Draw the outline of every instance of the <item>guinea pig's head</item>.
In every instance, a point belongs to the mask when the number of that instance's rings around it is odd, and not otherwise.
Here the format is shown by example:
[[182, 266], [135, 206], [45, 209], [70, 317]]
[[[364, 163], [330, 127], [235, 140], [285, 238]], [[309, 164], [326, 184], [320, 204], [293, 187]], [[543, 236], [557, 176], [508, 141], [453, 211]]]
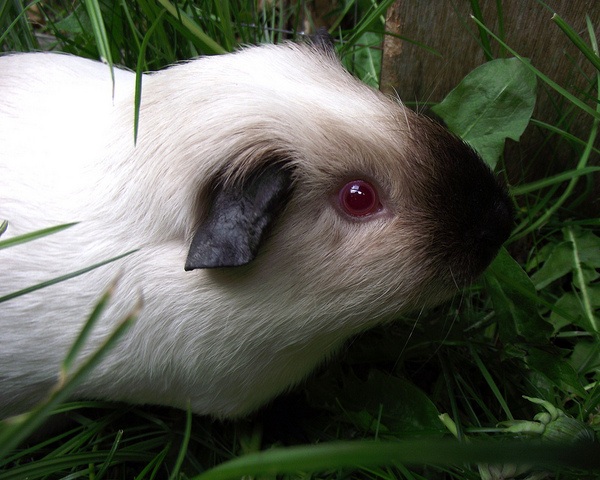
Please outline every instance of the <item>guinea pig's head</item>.
[[[263, 102], [262, 115], [242, 115], [230, 120], [242, 134], [227, 137], [236, 139], [226, 160], [201, 194], [204, 207], [200, 207], [185, 269], [189, 270], [210, 268], [213, 279], [231, 284], [250, 282], [262, 286], [261, 295], [276, 303], [302, 298], [306, 308], [357, 320], [355, 328], [444, 300], [482, 273], [512, 231], [513, 207], [504, 187], [472, 148], [434, 121], [420, 115], [352, 78], [332, 55], [309, 45], [252, 49], [254, 68], [264, 72], [257, 76], [250, 73], [248, 82]], [[256, 101], [252, 94], [245, 92], [250, 104]]]

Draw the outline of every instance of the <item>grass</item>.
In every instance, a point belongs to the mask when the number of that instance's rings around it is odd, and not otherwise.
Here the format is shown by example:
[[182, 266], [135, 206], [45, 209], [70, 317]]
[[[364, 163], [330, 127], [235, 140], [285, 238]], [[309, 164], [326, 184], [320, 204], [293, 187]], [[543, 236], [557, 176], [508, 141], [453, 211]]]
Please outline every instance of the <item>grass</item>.
[[[248, 477], [316, 478], [449, 479], [544, 478], [544, 471], [562, 478], [592, 478], [599, 467], [597, 446], [586, 443], [600, 429], [600, 282], [600, 220], [577, 216], [575, 211], [589, 190], [580, 188], [597, 169], [589, 160], [599, 153], [595, 145], [600, 114], [598, 75], [590, 78], [589, 89], [575, 95], [545, 76], [482, 23], [477, 0], [472, 1], [475, 26], [490, 63], [474, 75], [500, 76], [488, 47], [499, 41], [519, 76], [556, 91], [563, 97], [565, 117], [580, 110], [591, 118], [587, 138], [577, 138], [568, 131], [568, 121], [551, 125], [529, 117], [526, 91], [522, 96], [521, 126], [481, 147], [499, 172], [504, 172], [503, 141], [525, 128], [537, 128], [572, 145], [578, 157], [573, 168], [529, 183], [515, 182], [510, 186], [518, 209], [518, 224], [511, 239], [480, 282], [442, 306], [365, 333], [350, 343], [340, 356], [318, 372], [304, 386], [251, 417], [237, 422], [212, 420], [176, 410], [92, 402], [65, 402], [66, 394], [82, 372], [72, 371], [69, 361], [82, 343], [76, 343], [63, 368], [63, 381], [46, 404], [21, 417], [0, 423], [0, 479], [45, 478], [185, 478], [218, 479]], [[241, 43], [272, 42], [293, 37], [311, 18], [303, 3], [265, 2], [261, 9], [252, 2], [203, 1], [199, 3], [140, 0], [119, 2], [33, 2], [28, 8], [16, 0], [0, 3], [0, 51], [24, 51], [53, 48], [126, 66], [138, 72], [157, 69], [184, 58], [230, 51]], [[383, 37], [382, 17], [389, 3], [347, 2], [331, 13], [333, 36], [346, 66], [370, 84], [377, 84], [381, 56], [376, 47]], [[467, 103], [469, 78], [453, 91], [458, 100], [438, 106], [438, 112], [457, 133], [482, 105]], [[600, 64], [592, 20], [582, 37], [557, 15], [552, 18], [564, 33], [564, 43], [573, 42], [596, 70]], [[52, 413], [55, 420], [43, 433], [26, 438]], [[545, 467], [536, 471], [513, 465], [538, 463]], [[20, 240], [32, 241], [53, 231], [43, 231]], [[89, 317], [91, 326], [107, 297]], [[561, 438], [558, 446], [543, 440]], [[8, 241], [0, 241], [0, 248], [10, 248]]]

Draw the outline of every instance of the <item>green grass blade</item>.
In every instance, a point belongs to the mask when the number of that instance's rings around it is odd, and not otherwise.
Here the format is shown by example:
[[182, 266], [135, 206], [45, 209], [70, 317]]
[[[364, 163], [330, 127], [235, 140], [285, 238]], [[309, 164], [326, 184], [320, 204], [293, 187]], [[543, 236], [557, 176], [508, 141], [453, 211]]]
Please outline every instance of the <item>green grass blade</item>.
[[592, 52], [595, 59], [599, 59], [600, 53], [594, 27], [589, 16], [590, 15], [586, 15], [586, 25], [588, 30], [588, 34], [590, 38], [590, 42], [592, 46]]
[[376, 3], [360, 22], [352, 31], [352, 33], [340, 50], [340, 56], [347, 52], [347, 50], [355, 45], [365, 32], [367, 32], [374, 22], [379, 20], [380, 17], [384, 15], [389, 7], [395, 0], [385, 0], [378, 5]]
[[318, 445], [278, 448], [246, 455], [229, 461], [193, 478], [193, 480], [220, 480], [240, 478], [250, 475], [274, 475], [286, 473], [312, 472], [349, 467], [365, 468], [399, 464], [458, 465], [466, 463], [503, 463], [552, 466], [576, 466], [585, 469], [600, 470], [600, 446], [595, 444], [585, 445], [559, 445], [546, 443], [515, 441], [471, 442], [467, 444], [451, 440], [436, 440], [432, 439], [390, 442], [363, 441], [349, 442], [338, 442]]
[[[36, 429], [53, 411], [56, 406], [68, 397], [79, 383], [91, 370], [97, 366], [106, 354], [121, 338], [134, 322], [141, 307], [141, 302], [131, 313], [122, 320], [107, 339], [101, 344], [99, 348], [81, 363], [75, 371], [64, 376], [61, 375], [61, 379], [54, 389], [50, 392], [48, 399], [30, 412], [0, 422], [0, 458], [4, 458]], [[89, 323], [94, 319], [88, 319]]]
[[[552, 19], [569, 39], [598, 71], [600, 71], [600, 58], [585, 42], [570, 25], [567, 24], [561, 17], [554, 13], [551, 19]], [[588, 29], [590, 25], [589, 21], [588, 22]]]
[[101, 480], [104, 476], [112, 464], [121, 440], [123, 434], [123, 430], [118, 430], [115, 436], [115, 439], [111, 448], [107, 453], [105, 458], [99, 471], [95, 476], [94, 480]]
[[578, 282], [580, 291], [580, 299], [587, 323], [589, 326], [591, 331], [598, 335], [600, 328], [594, 313], [595, 309], [592, 301], [591, 300], [591, 293], [587, 282], [585, 278], [584, 265], [580, 253], [578, 240], [575, 235], [572, 228], [567, 228], [566, 231], [567, 239], [571, 242], [573, 255], [573, 272]]
[[596, 110], [593, 109], [559, 85], [536, 68], [532, 66], [528, 60], [521, 56], [504, 42], [477, 19], [472, 17], [476, 24], [485, 29], [489, 35], [497, 41], [516, 58], [522, 62], [539, 78], [545, 83], [576, 106], [590, 115], [595, 119], [600, 119], [600, 113]]
[[333, 21], [329, 30], [330, 33], [334, 32], [340, 25], [350, 10], [355, 6], [356, 0], [350, 1], [344, 3], [339, 13], [334, 21]]
[[[74, 222], [51, 227], [49, 228], [39, 230], [4, 240], [0, 241], [0, 250], [35, 240], [61, 231], [70, 228], [78, 223]], [[0, 235], [4, 233], [8, 225], [8, 222], [3, 222], [0, 226]]]
[[137, 251], [136, 249], [104, 261], [102, 261], [87, 267], [55, 278], [23, 289], [0, 297], [0, 303], [10, 300], [15, 298], [38, 290], [73, 278], [89, 272], [90, 271], [121, 259]]
[[163, 449], [153, 458], [149, 461], [145, 467], [141, 470], [134, 480], [145, 480], [149, 479], [151, 480], [157, 477], [158, 470], [164, 461], [171, 448], [171, 444], [167, 443]]
[[[7, 471], [0, 473], [0, 480], [22, 480], [32, 478], [46, 478], [53, 473], [84, 466], [103, 462], [109, 452], [102, 450], [80, 453], [72, 453], [67, 456], [49, 459], [45, 459], [38, 462], [24, 464]], [[152, 453], [141, 451], [126, 451], [124, 452], [116, 452], [113, 458], [113, 463], [142, 462], [149, 461], [152, 457]], [[49, 478], [67, 478], [65, 477], [56, 477], [52, 476]], [[89, 476], [87, 478], [94, 478]]]
[[475, 361], [475, 363], [481, 372], [483, 377], [492, 391], [497, 400], [505, 414], [506, 418], [513, 420], [514, 418], [506, 401], [497, 385], [489, 371], [473, 346], [471, 345], [469, 349], [471, 355]]
[[[506, 37], [505, 35], [504, 16], [503, 0], [496, 0], [497, 19], [498, 25], [498, 30], [500, 38], [505, 39]], [[500, 57], [503, 58], [506, 56], [506, 51], [502, 46], [500, 52]]]
[[157, 0], [165, 9], [169, 13], [179, 21], [202, 43], [208, 53], [220, 54], [227, 53], [227, 50], [220, 45], [205, 33], [199, 25], [183, 12], [177, 8], [168, 0]]
[[92, 22], [92, 28], [96, 42], [96, 44], [101, 61], [107, 64], [110, 73], [112, 84], [112, 93], [114, 97], [115, 82], [114, 71], [114, 66], [108, 37], [99, 4], [97, 0], [84, 0], [85, 5], [91, 22]]
[[92, 330], [101, 316], [101, 315], [113, 294], [116, 286], [116, 282], [110, 286], [97, 303], [92, 311], [88, 320], [73, 343], [71, 348], [63, 360], [61, 367], [61, 378], [66, 378], [72, 367], [75, 360], [80, 353], [83, 347], [87, 341]]
[[[134, 45], [135, 43], [135, 49], [139, 52], [141, 48], [140, 39], [142, 35], [140, 32], [137, 24], [133, 17], [136, 14], [132, 12], [132, 9], [128, 3], [124, 1], [120, 2], [121, 8], [125, 17], [125, 21], [132, 33], [128, 38], [133, 40]], [[131, 43], [131, 40], [128, 41]]]
[[186, 412], [186, 423], [185, 427], [184, 434], [178, 455], [170, 477], [173, 480], [177, 480], [179, 477], [179, 473], [187, 452], [190, 438], [191, 434], [192, 422], [192, 413], [189, 401]]
[[235, 45], [236, 40], [231, 19], [230, 2], [217, 0], [213, 3], [217, 12], [217, 17], [220, 21], [219, 24], [222, 29], [223, 39], [225, 46], [224, 48], [228, 51], [232, 51]]
[[[587, 140], [583, 140], [568, 132], [558, 127], [541, 121], [536, 119], [531, 119], [530, 122], [531, 124], [539, 127], [559, 135], [566, 140], [573, 142], [581, 146], [585, 147], [587, 143]], [[600, 154], [600, 149], [593, 147], [593, 153]]]
[[[493, 57], [490, 40], [486, 30], [478, 26], [480, 36], [481, 40], [481, 43], [486, 60], [491, 61]], [[473, 16], [479, 20], [483, 24], [484, 21], [481, 9], [478, 0], [471, 0], [471, 8], [473, 12]]]
[[68, 444], [71, 437], [83, 427], [78, 427], [74, 429], [65, 431], [35, 444], [34, 445], [19, 449], [18, 453], [10, 457], [0, 459], [0, 468], [17, 461], [20, 458], [32, 457], [38, 452], [50, 447], [53, 443], [58, 442]]
[[[415, 40], [411, 38], [394, 33], [393, 32], [385, 31], [385, 35], [394, 37], [408, 43], [412, 44], [429, 53], [438, 57], [442, 58], [443, 54], [437, 50], [421, 42]], [[419, 105], [426, 105], [426, 102], [419, 102]]]
[[139, 117], [141, 102], [143, 71], [146, 65], [145, 58], [146, 50], [153, 33], [157, 27], [162, 21], [165, 11], [161, 11], [146, 33], [140, 46], [136, 69], [135, 93], [134, 100], [134, 144], [136, 144], [137, 140], [139, 124]]
[[[573, 177], [569, 182], [564, 191], [556, 201], [535, 221], [531, 223], [525, 228], [520, 231], [513, 233], [511, 239], [512, 241], [525, 236], [536, 230], [549, 221], [554, 215], [566, 202], [573, 192], [579, 177]], [[596, 117], [593, 122], [587, 143], [584, 151], [581, 156], [577, 166], [577, 170], [585, 168], [590, 158], [597, 135], [600, 122], [600, 117]], [[600, 82], [600, 75], [598, 77]], [[597, 105], [600, 107], [600, 103]]]
[[[13, 41], [12, 50], [25, 51], [32, 51], [39, 47], [38, 43], [30, 24], [27, 20], [27, 10], [42, 0], [36, 0], [28, 5], [24, 9], [21, 1], [10, 1], [4, 0], [0, 5], [0, 25], [4, 26], [5, 21], [14, 16], [9, 25], [4, 28], [4, 32], [0, 35], [0, 47], [6, 42], [9, 35], [13, 35], [17, 39]], [[14, 13], [11, 9], [11, 4], [18, 13], [15, 17]]]
[[600, 172], [600, 167], [591, 166], [578, 169], [571, 170], [549, 177], [523, 185], [515, 186], [510, 188], [511, 194], [516, 195], [516, 196], [521, 195], [528, 194], [532, 192], [571, 180], [575, 178], [595, 173]]
[[97, 0], [84, 0], [87, 12], [92, 23], [92, 27], [98, 50], [101, 60], [109, 65], [114, 84], [113, 63], [110, 46], [100, 6]]

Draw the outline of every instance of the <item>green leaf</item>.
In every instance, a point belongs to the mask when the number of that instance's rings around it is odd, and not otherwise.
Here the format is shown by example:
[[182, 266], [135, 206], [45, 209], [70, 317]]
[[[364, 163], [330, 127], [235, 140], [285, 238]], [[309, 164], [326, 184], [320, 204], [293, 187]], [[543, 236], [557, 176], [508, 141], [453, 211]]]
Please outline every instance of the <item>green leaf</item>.
[[600, 286], [594, 283], [600, 276], [600, 238], [588, 230], [575, 226], [571, 226], [563, 229], [564, 241], [554, 244], [547, 245], [542, 251], [550, 250], [548, 254], [544, 260], [541, 267], [532, 277], [537, 289], [543, 289], [553, 282], [572, 275], [572, 281], [569, 277], [572, 290], [564, 293], [559, 298], [551, 307], [550, 321], [553, 325], [556, 332], [572, 323], [591, 333], [598, 333], [600, 326], [600, 317], [595, 313], [600, 306]]
[[580, 374], [584, 375], [590, 373], [597, 373], [600, 369], [600, 343], [594, 342], [580, 341], [574, 348], [570, 360], [572, 367]]
[[552, 331], [550, 325], [541, 318], [538, 312], [539, 301], [535, 287], [529, 277], [507, 251], [503, 248], [485, 273], [484, 277], [496, 312], [501, 337], [504, 343], [511, 343], [517, 341], [520, 337], [529, 341], [536, 341], [545, 342]]
[[[560, 297], [555, 303], [555, 308], [551, 310], [550, 321], [554, 327], [556, 332], [562, 328], [566, 327], [571, 324], [573, 324], [588, 332], [593, 332], [590, 328], [590, 320], [582, 302], [581, 295], [571, 292], [567, 292]], [[588, 292], [590, 297], [592, 308], [600, 308], [600, 286], [595, 287], [589, 287]], [[600, 319], [597, 315], [592, 314], [593, 322], [600, 323]], [[565, 317], [565, 313], [568, 313], [568, 318]]]
[[535, 103], [536, 77], [522, 62], [514, 58], [493, 60], [475, 69], [439, 104], [431, 109], [443, 119], [451, 130], [473, 146], [493, 169], [503, 151], [506, 138], [518, 140], [529, 122]]
[[65, 32], [75, 34], [86, 33], [92, 31], [92, 23], [87, 13], [83, 10], [81, 5], [78, 5], [72, 13], [56, 22], [56, 27]]
[[564, 88], [552, 80], [530, 64], [530, 63], [526, 58], [522, 57], [513, 49], [478, 20], [476, 18], [472, 17], [477, 25], [482, 28], [504, 48], [513, 55], [520, 61], [543, 82], [553, 89], [574, 105], [581, 109], [590, 115], [595, 119], [600, 119], [600, 111], [595, 110], [591, 107]]
[[[555, 303], [553, 308], [550, 311], [550, 315], [549, 320], [554, 329], [554, 335], [564, 328], [572, 325], [583, 326], [583, 312], [579, 300], [575, 294], [571, 292], [567, 292], [560, 297]], [[568, 312], [568, 318], [564, 316], [564, 312]]]
[[352, 414], [351, 419], [359, 421], [363, 426], [370, 420], [372, 429], [381, 432], [393, 432], [397, 435], [403, 435], [419, 433], [435, 433], [444, 431], [438, 417], [439, 413], [434, 405], [424, 393], [411, 383], [398, 377], [394, 377], [377, 370], [373, 370], [366, 381], [357, 381], [344, 390], [344, 396], [338, 399], [344, 409]]
[[570, 227], [563, 230], [564, 237], [573, 243], [578, 253], [579, 260], [584, 264], [591, 268], [600, 268], [600, 238], [590, 230], [576, 227]]
[[528, 352], [526, 361], [531, 368], [545, 376], [551, 382], [560, 389], [575, 393], [583, 397], [587, 395], [579, 380], [578, 375], [568, 361], [561, 356], [553, 352], [551, 353], [535, 348], [531, 348]]
[[540, 269], [531, 276], [531, 279], [538, 291], [543, 289], [553, 282], [570, 273], [573, 267], [573, 246], [571, 242], [565, 242], [558, 243], [552, 247], [548, 257]]

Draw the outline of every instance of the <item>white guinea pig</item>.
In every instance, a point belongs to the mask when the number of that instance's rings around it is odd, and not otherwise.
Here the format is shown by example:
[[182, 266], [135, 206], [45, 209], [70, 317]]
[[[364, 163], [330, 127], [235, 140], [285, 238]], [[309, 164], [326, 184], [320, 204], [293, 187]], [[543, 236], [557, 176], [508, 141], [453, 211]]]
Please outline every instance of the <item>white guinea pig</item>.
[[134, 143], [134, 73], [114, 71], [114, 89], [107, 65], [66, 55], [42, 53], [0, 57], [0, 218], [9, 221], [8, 237], [67, 222], [80, 222], [74, 227], [30, 243], [0, 251], [0, 296], [138, 248], [138, 252], [81, 276], [2, 303], [0, 313], [0, 417], [22, 411], [42, 399], [57, 380], [60, 363], [103, 290], [119, 275], [118, 290], [87, 345], [85, 355], [96, 348], [142, 295], [144, 308], [134, 326], [76, 391], [76, 397], [185, 407], [189, 401], [195, 413], [226, 417], [245, 415], [302, 380], [352, 335], [407, 311], [439, 303], [483, 271], [511, 231], [512, 217], [508, 195], [474, 151], [443, 128], [354, 79], [322, 42], [249, 47], [233, 54], [203, 58], [143, 76], [139, 134]]

